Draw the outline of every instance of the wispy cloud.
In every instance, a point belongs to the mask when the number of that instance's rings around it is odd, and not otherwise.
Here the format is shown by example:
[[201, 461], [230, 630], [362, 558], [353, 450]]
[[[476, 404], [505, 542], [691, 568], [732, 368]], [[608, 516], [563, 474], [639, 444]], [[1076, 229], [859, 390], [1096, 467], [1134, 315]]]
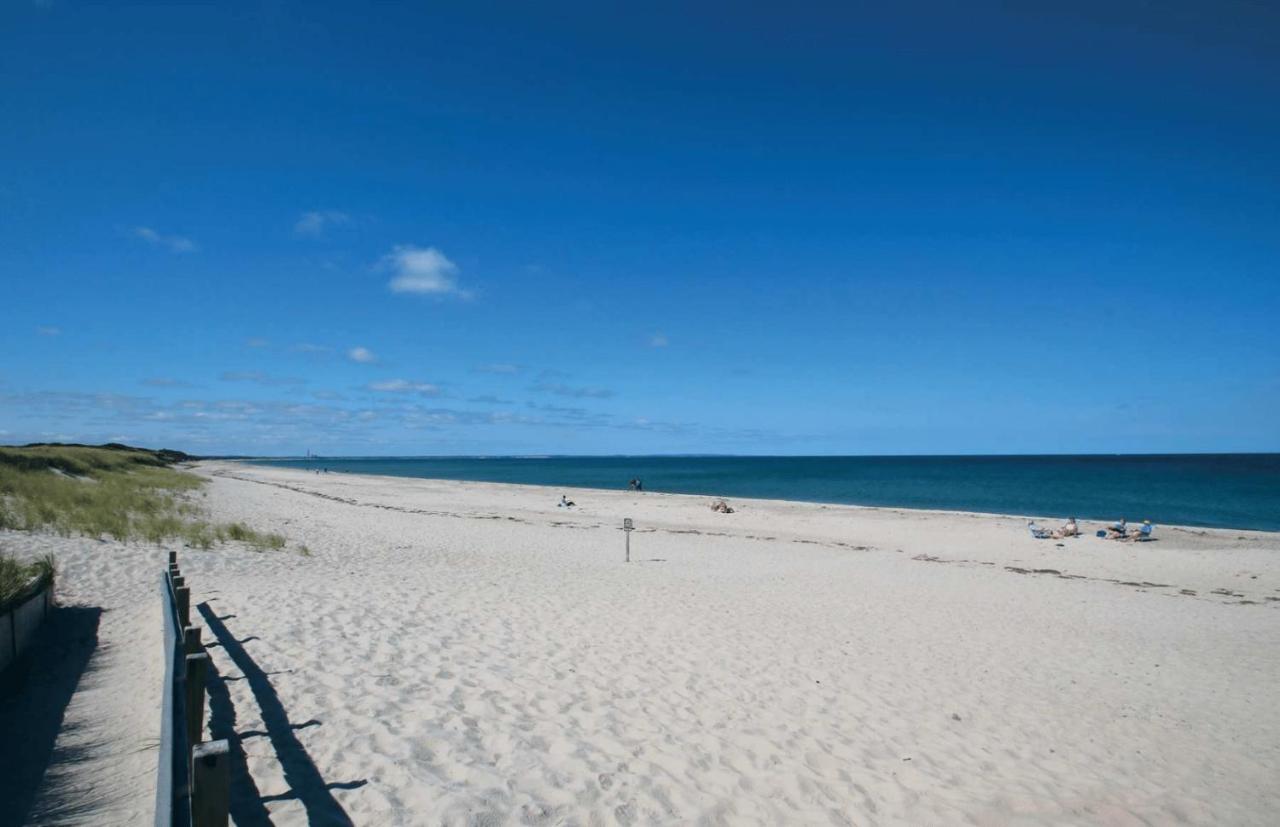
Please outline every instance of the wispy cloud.
[[[624, 417], [580, 407], [529, 402], [521, 409], [470, 410], [437, 406], [413, 395], [422, 391], [407, 390], [379, 400], [376, 407], [357, 402], [353, 404], [304, 402], [296, 400], [192, 399], [167, 400], [110, 393], [52, 392], [6, 393], [0, 388], [0, 413], [4, 413], [8, 441], [161, 442], [183, 446], [208, 446], [208, 453], [243, 452], [237, 445], [277, 448], [301, 443], [382, 446], [401, 429], [463, 436], [471, 428], [502, 427], [559, 428], [571, 433], [600, 428], [663, 433], [745, 444], [777, 436], [766, 431], [711, 428], [687, 422], [668, 422], [635, 415]], [[342, 395], [316, 391], [314, 398], [342, 400]]]
[[264, 348], [270, 345], [270, 341], [265, 338], [259, 337], [251, 337], [245, 341], [246, 346], [253, 348]]
[[294, 233], [299, 236], [318, 238], [323, 236], [328, 229], [346, 225], [350, 223], [350, 216], [343, 212], [334, 210], [304, 212], [294, 224]]
[[403, 379], [388, 380], [370, 383], [365, 387], [369, 390], [377, 392], [406, 394], [411, 393], [427, 396], [436, 396], [440, 394], [440, 387], [429, 383], [414, 382]]
[[512, 375], [520, 373], [522, 369], [519, 365], [500, 363], [493, 363], [477, 366], [474, 371], [481, 373], [504, 375]]
[[666, 348], [669, 344], [669, 339], [663, 332], [657, 332], [650, 337], [649, 342], [649, 346], [653, 348]]
[[594, 387], [577, 387], [555, 382], [538, 382], [531, 386], [530, 390], [537, 392], [572, 398], [594, 398], [601, 399], [610, 398], [615, 395], [612, 390]]
[[291, 346], [290, 350], [294, 352], [307, 354], [320, 355], [332, 353], [333, 348], [328, 346], [320, 345], [309, 343], [298, 343]]
[[370, 350], [362, 346], [358, 346], [348, 350], [348, 358], [354, 362], [368, 364], [375, 363], [377, 359], [376, 355]]
[[398, 245], [381, 259], [379, 266], [390, 271], [394, 274], [388, 285], [392, 292], [399, 293], [431, 294], [436, 295], [463, 294], [456, 282], [457, 266], [435, 247], [421, 248], [411, 245]]
[[164, 377], [156, 377], [141, 380], [141, 384], [146, 386], [160, 388], [187, 388], [192, 387], [191, 383], [179, 379]]
[[222, 373], [219, 378], [223, 381], [232, 382], [245, 382], [268, 386], [293, 386], [305, 384], [306, 380], [294, 377], [278, 377], [255, 371], [228, 371]]
[[36, 329], [37, 333], [42, 336], [57, 336], [61, 334], [61, 328], [54, 326], [38, 326]]
[[145, 226], [137, 226], [133, 232], [136, 237], [145, 241], [153, 246], [166, 248], [175, 253], [183, 253], [196, 251], [198, 247], [191, 239], [176, 235], [165, 235], [158, 232], [153, 228]]

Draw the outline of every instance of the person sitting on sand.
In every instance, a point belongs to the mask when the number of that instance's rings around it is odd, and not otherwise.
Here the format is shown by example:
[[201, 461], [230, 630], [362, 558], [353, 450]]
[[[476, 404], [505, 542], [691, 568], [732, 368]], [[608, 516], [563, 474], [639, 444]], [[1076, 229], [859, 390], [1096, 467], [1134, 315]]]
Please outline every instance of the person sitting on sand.
[[724, 499], [720, 499], [711, 505], [711, 510], [719, 513], [730, 514], [734, 513], [734, 509], [728, 505]]
[[1122, 517], [1118, 522], [1108, 527], [1105, 535], [1107, 539], [1124, 539], [1127, 535], [1127, 521]]
[[1079, 536], [1079, 531], [1076, 519], [1072, 517], [1060, 528], [1053, 533], [1054, 538], [1059, 539]]
[[567, 500], [566, 496], [562, 494], [561, 500], [556, 507], [566, 508], [573, 507], [577, 504], [575, 502]]
[[1144, 520], [1141, 526], [1128, 533], [1124, 539], [1136, 542], [1150, 540], [1154, 527], [1149, 520]]

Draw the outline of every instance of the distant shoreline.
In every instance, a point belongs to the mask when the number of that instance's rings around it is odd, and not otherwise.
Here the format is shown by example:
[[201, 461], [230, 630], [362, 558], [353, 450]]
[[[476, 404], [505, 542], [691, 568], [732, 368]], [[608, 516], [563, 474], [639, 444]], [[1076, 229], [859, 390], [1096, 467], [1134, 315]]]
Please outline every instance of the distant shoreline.
[[[1279, 528], [1162, 519], [1134, 510], [1127, 513], [1092, 513], [1082, 510], [1072, 512], [1048, 509], [988, 509], [878, 502], [854, 502], [793, 496], [759, 496], [734, 492], [731, 485], [701, 490], [674, 490], [656, 488], [647, 483], [643, 494], [664, 494], [681, 497], [712, 498], [727, 497], [734, 501], [777, 504], [783, 503], [884, 511], [905, 511], [923, 513], [1043, 521], [1062, 520], [1072, 516], [1084, 521], [1108, 524], [1123, 516], [1131, 522], [1151, 519], [1159, 525], [1191, 531], [1247, 531], [1271, 534], [1280, 532]], [[430, 482], [523, 487], [544, 490], [553, 498], [562, 492], [596, 492], [629, 493], [623, 477], [623, 485], [597, 485], [533, 480], [479, 479], [455, 476], [435, 476], [413, 473], [384, 473], [368, 468], [355, 469], [351, 466], [379, 463], [383, 460], [327, 458], [323, 460], [300, 461], [248, 459], [233, 462], [261, 467], [284, 468], [306, 473], [315, 468], [327, 468], [332, 473], [389, 480], [421, 480]], [[403, 458], [408, 463], [418, 458]]]

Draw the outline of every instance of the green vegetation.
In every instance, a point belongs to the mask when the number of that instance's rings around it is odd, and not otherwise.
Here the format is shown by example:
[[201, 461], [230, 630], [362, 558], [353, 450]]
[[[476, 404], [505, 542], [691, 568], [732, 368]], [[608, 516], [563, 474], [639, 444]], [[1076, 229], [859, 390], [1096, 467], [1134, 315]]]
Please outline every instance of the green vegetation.
[[51, 582], [57, 573], [54, 558], [50, 554], [30, 563], [22, 563], [10, 557], [0, 554], [0, 611], [11, 603], [23, 598], [31, 591], [35, 591], [37, 584], [43, 583], [46, 578]]
[[178, 452], [143, 450], [115, 444], [98, 447], [66, 445], [33, 445], [20, 448], [0, 447], [0, 529], [47, 530], [63, 536], [82, 535], [159, 543], [169, 539], [178, 539], [193, 547], [205, 549], [229, 540], [243, 542], [259, 550], [284, 548], [286, 541], [282, 534], [257, 532], [241, 523], [213, 524], [202, 518], [204, 511], [190, 496], [205, 483], [200, 477], [169, 467], [171, 463], [191, 458]]

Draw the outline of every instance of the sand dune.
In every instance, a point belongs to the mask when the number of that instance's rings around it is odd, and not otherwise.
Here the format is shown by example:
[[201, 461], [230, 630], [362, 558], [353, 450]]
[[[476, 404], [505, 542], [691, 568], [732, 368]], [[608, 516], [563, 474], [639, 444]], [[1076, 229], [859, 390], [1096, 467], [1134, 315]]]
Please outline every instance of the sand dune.
[[[211, 694], [218, 736], [235, 731], [246, 769], [233, 810], [237, 823], [478, 824], [1115, 824], [1268, 824], [1280, 808], [1280, 717], [1273, 691], [1280, 673], [1280, 534], [1159, 528], [1156, 542], [1130, 546], [1089, 537], [1056, 543], [1029, 539], [1022, 518], [742, 500], [732, 516], [710, 512], [707, 497], [567, 490], [580, 507], [558, 510], [559, 489], [315, 474], [226, 463], [205, 463], [212, 512], [289, 536], [291, 552], [260, 553], [234, 548], [184, 552], [184, 568], [201, 600], [220, 680]], [[157, 548], [59, 540], [73, 600], [122, 603], [121, 618], [159, 609], [131, 596], [162, 559]], [[623, 564], [622, 517], [635, 519], [631, 565]], [[146, 670], [120, 670], [119, 680], [151, 681]]]

